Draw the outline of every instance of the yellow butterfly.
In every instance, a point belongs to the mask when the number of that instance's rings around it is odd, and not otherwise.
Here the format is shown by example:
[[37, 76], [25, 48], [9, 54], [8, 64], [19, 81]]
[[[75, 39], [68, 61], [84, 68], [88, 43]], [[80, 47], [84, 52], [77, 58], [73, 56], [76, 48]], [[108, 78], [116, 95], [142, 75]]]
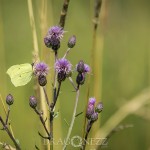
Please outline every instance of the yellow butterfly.
[[11, 80], [11, 81], [15, 87], [26, 85], [29, 81], [30, 82], [31, 79], [33, 74], [33, 66], [31, 64], [27, 63], [24, 64], [16, 65], [11, 66], [7, 71], [7, 74], [10, 76]]

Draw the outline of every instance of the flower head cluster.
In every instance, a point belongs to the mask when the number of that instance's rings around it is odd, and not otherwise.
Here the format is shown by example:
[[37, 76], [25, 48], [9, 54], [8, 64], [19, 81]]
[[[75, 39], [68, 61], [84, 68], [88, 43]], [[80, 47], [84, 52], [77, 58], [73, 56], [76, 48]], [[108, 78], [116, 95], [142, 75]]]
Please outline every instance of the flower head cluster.
[[77, 84], [80, 85], [84, 84], [86, 74], [90, 72], [90, 68], [89, 65], [85, 64], [84, 63], [81, 59], [77, 65], [76, 64], [76, 69], [78, 72], [78, 74], [76, 80]]
[[86, 117], [93, 122], [97, 120], [98, 118], [98, 113], [100, 113], [101, 112], [103, 108], [103, 104], [100, 102], [98, 103], [96, 107], [95, 106], [96, 99], [92, 97], [93, 98], [89, 98], [89, 100], [87, 108]]
[[34, 65], [34, 75], [39, 76], [37, 77], [42, 76], [46, 76], [48, 74], [49, 68], [47, 64], [43, 62], [40, 62]]
[[64, 31], [62, 27], [56, 26], [51, 27], [48, 31], [47, 35], [44, 39], [44, 42], [47, 47], [51, 48], [55, 51], [57, 51], [59, 49], [60, 45], [60, 41], [63, 37]]
[[66, 77], [68, 77], [71, 73], [72, 64], [66, 59], [64, 58], [60, 58], [62, 59], [58, 59], [55, 64], [55, 69], [58, 74], [58, 79], [59, 83], [60, 81], [64, 81]]

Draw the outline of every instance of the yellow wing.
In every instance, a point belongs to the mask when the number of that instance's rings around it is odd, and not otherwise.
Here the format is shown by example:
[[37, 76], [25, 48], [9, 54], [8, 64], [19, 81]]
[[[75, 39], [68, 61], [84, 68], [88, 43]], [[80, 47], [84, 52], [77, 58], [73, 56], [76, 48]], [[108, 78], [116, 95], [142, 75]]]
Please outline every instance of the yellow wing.
[[7, 74], [10, 76], [11, 80], [11, 81], [15, 87], [20, 86], [26, 85], [31, 79], [32, 77], [33, 72], [32, 65], [27, 63], [25, 64], [15, 65], [10, 67], [7, 71]]

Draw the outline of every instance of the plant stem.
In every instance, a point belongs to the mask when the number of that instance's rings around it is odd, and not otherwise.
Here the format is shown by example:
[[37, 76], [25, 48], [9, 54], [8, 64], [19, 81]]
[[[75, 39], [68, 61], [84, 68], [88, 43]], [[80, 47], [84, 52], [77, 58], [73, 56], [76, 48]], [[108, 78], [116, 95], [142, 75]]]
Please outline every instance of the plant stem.
[[10, 106], [8, 106], [8, 110], [6, 118], [6, 122], [5, 123], [7, 126], [9, 117], [10, 111]]
[[[53, 108], [54, 110], [54, 105], [56, 105], [56, 96], [57, 88], [56, 90], [57, 82], [57, 76], [55, 68], [54, 71], [54, 83], [53, 94], [53, 98], [52, 105], [49, 107], [51, 107], [50, 110], [50, 132], [51, 138], [50, 145], [50, 149], [53, 150], [53, 140], [52, 142], [53, 138], [53, 122], [54, 116], [54, 112]], [[58, 55], [57, 57], [57, 52], [55, 52], [55, 64], [57, 59]]]
[[35, 107], [34, 111], [36, 112], [36, 115], [37, 113], [43, 126], [48, 136], [49, 141], [50, 139], [50, 135], [45, 123], [44, 119], [43, 118], [42, 113], [40, 113]]
[[69, 80], [73, 87], [74, 87], [75, 91], [77, 91], [77, 88], [74, 83], [71, 77], [69, 77]]
[[76, 117], [74, 116], [76, 116], [76, 112], [79, 98], [79, 89], [78, 87], [76, 94], [76, 99], [73, 113], [71, 122], [67, 135], [65, 143], [63, 149], [64, 150], [66, 149], [67, 145], [69, 139], [73, 128], [74, 122]]
[[[3, 99], [0, 93], [0, 99], [2, 103], [3, 108], [6, 115], [7, 117], [7, 112], [5, 107]], [[14, 138], [14, 135], [11, 124], [9, 124], [10, 130]], [[9, 122], [9, 117], [8, 120]]]
[[[99, 22], [99, 17], [102, 4], [102, 0], [95, 0], [94, 14], [93, 21], [93, 33], [91, 53], [91, 57], [90, 59], [91, 63], [90, 64], [91, 68], [93, 68], [93, 72], [94, 76], [93, 79], [93, 83], [92, 87], [95, 87], [94, 88], [94, 89], [92, 88], [92, 90], [93, 95], [99, 99], [101, 95], [100, 96], [101, 90], [97, 83], [97, 80], [94, 79], [98, 79], [103, 75], [99, 75], [97, 69], [94, 68], [99, 64], [99, 63], [100, 62], [96, 63], [100, 56], [96, 53], [97, 45], [97, 30]], [[87, 103], [88, 105], [89, 94], [91, 89], [91, 76], [89, 76], [88, 81], [87, 95], [87, 99], [85, 108], [85, 112], [86, 114]], [[84, 120], [83, 131], [83, 138], [85, 134], [86, 122], [86, 116]], [[101, 67], [96, 67], [98, 68], [102, 67], [100, 66]], [[101, 63], [100, 65], [102, 65]]]
[[1, 116], [0, 115], [0, 120], [2, 124], [4, 129], [7, 133], [13, 142], [17, 150], [21, 150], [20, 146], [18, 144], [11, 133], [7, 126], [3, 120]]
[[68, 48], [66, 52], [63, 57], [63, 59], [66, 58], [66, 57], [68, 54], [71, 48]]
[[65, 24], [66, 17], [67, 13], [70, 0], [64, 0], [63, 8], [62, 9], [60, 17], [59, 25], [64, 28]]
[[61, 82], [59, 82], [58, 89], [57, 88], [57, 93], [55, 95], [55, 99], [52, 110], [53, 110], [56, 104], [60, 91], [61, 86]]
[[47, 93], [46, 91], [46, 87], [44, 85], [43, 87], [44, 94], [45, 96], [46, 102], [48, 106], [49, 108], [50, 106], [50, 105]]
[[89, 120], [88, 121], [88, 122], [85, 134], [84, 140], [82, 145], [81, 150], [85, 150], [87, 138], [90, 131], [93, 123]]

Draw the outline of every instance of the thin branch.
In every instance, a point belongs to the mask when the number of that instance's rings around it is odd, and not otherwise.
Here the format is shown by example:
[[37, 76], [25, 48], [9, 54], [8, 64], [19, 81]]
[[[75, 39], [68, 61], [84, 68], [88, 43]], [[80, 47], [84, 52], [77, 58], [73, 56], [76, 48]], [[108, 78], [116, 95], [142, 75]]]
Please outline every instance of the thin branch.
[[48, 138], [50, 141], [50, 137], [51, 138], [48, 130], [46, 126], [45, 122], [43, 118], [42, 113], [41, 113], [35, 108], [34, 110], [39, 117], [42, 124], [49, 138]]
[[69, 77], [69, 80], [73, 87], [74, 87], [75, 91], [77, 91], [77, 88], [74, 83], [71, 77]]
[[49, 108], [50, 106], [50, 105], [48, 97], [45, 86], [43, 86], [44, 95], [45, 95], [46, 102], [48, 106]]
[[12, 134], [3, 120], [1, 116], [0, 117], [0, 121], [2, 124], [4, 129], [7, 133], [13, 142], [17, 150], [21, 150], [20, 146], [18, 144], [14, 138]]
[[61, 82], [59, 82], [58, 88], [55, 99], [52, 110], [53, 110], [56, 104], [60, 91], [61, 86]]
[[67, 13], [70, 0], [64, 0], [63, 8], [62, 9], [60, 17], [59, 25], [64, 28], [65, 24], [66, 17]]
[[[3, 108], [6, 115], [7, 117], [7, 112], [4, 104], [3, 99], [0, 93], [0, 99], [2, 103]], [[10, 130], [14, 138], [14, 135], [11, 124], [9, 124]], [[9, 122], [9, 119], [8, 120]]]
[[63, 150], [65, 150], [67, 146], [68, 141], [70, 137], [73, 127], [76, 116], [76, 112], [79, 98], [79, 88], [76, 93], [76, 99], [73, 113], [71, 123], [67, 134], [66, 141], [64, 145]]
[[8, 123], [10, 111], [10, 106], [8, 106], [8, 110], [6, 118], [6, 120], [5, 124], [7, 125]]
[[66, 52], [63, 57], [63, 59], [65, 59], [69, 52], [71, 48], [68, 48]]
[[88, 121], [85, 134], [84, 140], [82, 145], [81, 150], [85, 150], [87, 138], [92, 127], [93, 123], [93, 121], [92, 123], [89, 119]]
[[[55, 68], [54, 71], [54, 80], [53, 95], [53, 100], [50, 107], [51, 107], [50, 110], [50, 131], [51, 139], [53, 139], [53, 123], [54, 115], [54, 111], [53, 108], [54, 110], [54, 105], [56, 105], [56, 101], [55, 103], [56, 99], [55, 101], [56, 97], [57, 89], [56, 90], [57, 84], [57, 74]], [[57, 52], [55, 52], [55, 64], [58, 58]], [[53, 141], [50, 141], [50, 144], [51, 150], [53, 150]]]

